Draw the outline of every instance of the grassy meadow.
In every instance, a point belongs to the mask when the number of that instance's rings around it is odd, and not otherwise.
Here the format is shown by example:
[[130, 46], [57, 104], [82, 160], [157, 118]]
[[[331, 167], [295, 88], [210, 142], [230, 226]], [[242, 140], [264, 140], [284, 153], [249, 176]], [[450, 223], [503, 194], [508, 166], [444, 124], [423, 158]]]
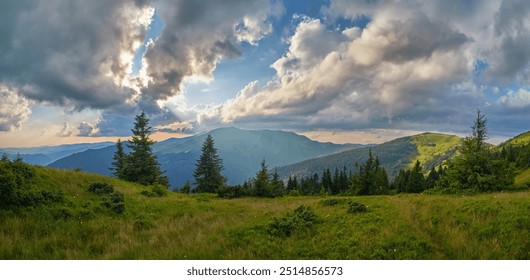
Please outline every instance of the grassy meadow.
[[[258, 198], [222, 199], [206, 194], [193, 195], [170, 193], [163, 197], [150, 197], [140, 194], [146, 187], [97, 175], [37, 167], [36, 183], [62, 190], [65, 198], [62, 202], [37, 207], [14, 210], [0, 210], [0, 259], [530, 259], [530, 191], [460, 196], [418, 194], [360, 197], [287, 197], [270, 199]], [[89, 192], [86, 187], [92, 182], [106, 182], [125, 195], [125, 213], [117, 214], [101, 205], [101, 195]], [[349, 201], [359, 202], [367, 206], [367, 212], [349, 213]], [[298, 213], [294, 210], [303, 205], [306, 212]]]

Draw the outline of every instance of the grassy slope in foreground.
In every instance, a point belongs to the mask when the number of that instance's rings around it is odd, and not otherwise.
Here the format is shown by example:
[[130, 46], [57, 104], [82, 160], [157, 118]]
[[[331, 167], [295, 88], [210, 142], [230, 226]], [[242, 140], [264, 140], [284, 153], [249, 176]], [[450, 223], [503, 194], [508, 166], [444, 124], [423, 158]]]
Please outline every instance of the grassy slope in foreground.
[[[77, 172], [37, 168], [38, 184], [56, 186], [65, 192], [66, 199], [62, 204], [18, 211], [0, 211], [0, 259], [526, 259], [530, 258], [530, 192], [484, 194], [470, 197], [431, 195], [408, 195], [336, 198], [324, 197], [288, 197], [273, 199], [248, 198], [229, 200], [219, 199], [211, 195], [187, 195], [172, 193], [160, 198], [149, 198], [139, 194], [145, 187], [105, 177]], [[274, 217], [281, 217], [301, 205], [310, 206], [317, 217], [317, 221], [285, 238], [270, 234], [270, 225]], [[86, 186], [93, 181], [108, 182], [125, 195], [126, 211], [120, 216], [100, 207], [101, 196], [87, 192]], [[368, 205], [368, 213], [347, 214], [348, 199]], [[334, 198], [339, 203], [326, 207], [321, 201]]]

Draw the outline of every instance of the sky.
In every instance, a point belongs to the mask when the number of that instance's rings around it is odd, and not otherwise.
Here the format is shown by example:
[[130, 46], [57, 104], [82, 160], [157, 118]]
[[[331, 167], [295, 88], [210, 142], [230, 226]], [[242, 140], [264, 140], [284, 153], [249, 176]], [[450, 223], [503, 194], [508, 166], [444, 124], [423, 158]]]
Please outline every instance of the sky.
[[490, 141], [495, 143], [529, 130], [530, 110], [530, 0], [437, 0], [433, 1], [403, 0], [388, 1], [368, 0], [285, 1], [277, 0], [99, 0], [95, 1], [73, 0], [6, 0], [0, 3], [0, 147], [17, 147], [114, 140], [130, 136], [135, 114], [144, 111], [148, 116], [157, 140], [205, 132], [219, 127], [234, 126], [246, 129], [277, 129], [296, 132], [316, 140], [340, 143], [380, 143], [394, 138], [428, 131], [468, 135], [478, 108], [487, 117]]

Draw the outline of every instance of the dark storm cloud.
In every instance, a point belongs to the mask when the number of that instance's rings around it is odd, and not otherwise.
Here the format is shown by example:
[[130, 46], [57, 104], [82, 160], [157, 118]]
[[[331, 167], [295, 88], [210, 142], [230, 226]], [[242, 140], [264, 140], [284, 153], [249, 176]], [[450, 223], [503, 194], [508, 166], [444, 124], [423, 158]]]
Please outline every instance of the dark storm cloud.
[[119, 58], [125, 53], [134, 54], [134, 46], [145, 39], [145, 27], [139, 22], [134, 21], [146, 6], [137, 6], [131, 2], [123, 0], [107, 1], [27, 1], [8, 1], [0, 11], [0, 17], [3, 23], [0, 30], [2, 54], [0, 58], [0, 83], [16, 85], [24, 96], [32, 100], [48, 102], [58, 105], [79, 108], [105, 108], [119, 104], [132, 96], [132, 90], [117, 84], [116, 80], [124, 79], [127, 75], [129, 64]]

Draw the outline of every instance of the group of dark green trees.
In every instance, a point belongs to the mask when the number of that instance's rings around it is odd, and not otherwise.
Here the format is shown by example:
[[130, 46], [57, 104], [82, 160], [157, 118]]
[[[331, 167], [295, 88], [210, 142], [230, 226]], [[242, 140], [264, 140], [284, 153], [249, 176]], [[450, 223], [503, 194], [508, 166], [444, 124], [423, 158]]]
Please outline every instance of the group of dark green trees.
[[465, 137], [459, 150], [459, 155], [447, 162], [445, 167], [440, 165], [436, 170], [433, 166], [426, 177], [421, 163], [417, 161], [412, 169], [401, 170], [390, 185], [385, 169], [381, 167], [378, 158], [374, 158], [370, 152], [368, 160], [350, 176], [348, 180], [349, 184], [345, 184], [346, 169], [340, 173], [336, 170], [334, 180], [331, 179], [329, 170], [325, 170], [319, 182], [317, 173], [309, 178], [302, 179], [298, 184], [297, 177], [289, 178], [287, 190], [295, 189], [301, 194], [316, 194], [321, 193], [334, 194], [373, 195], [393, 192], [400, 193], [419, 193], [431, 189], [436, 192], [449, 193], [473, 193], [493, 191], [498, 191], [513, 185], [516, 168], [524, 169], [530, 167], [530, 144], [505, 146], [500, 150], [493, 150], [491, 146], [486, 143], [487, 135], [486, 118], [478, 109], [470, 137]]
[[514, 164], [505, 158], [499, 158], [494, 156], [494, 152], [486, 141], [487, 137], [486, 118], [478, 109], [476, 118], [472, 127], [472, 135], [464, 139], [460, 151], [460, 155], [449, 162], [445, 174], [440, 177], [437, 188], [450, 192], [477, 192], [498, 191], [502, 189], [513, 185], [515, 176], [515, 168]]
[[116, 144], [116, 150], [113, 159], [112, 166], [113, 174], [116, 178], [145, 185], [161, 185], [167, 188], [169, 185], [168, 177], [164, 176], [159, 164], [157, 158], [152, 149], [152, 146], [155, 142], [148, 137], [153, 133], [151, 125], [149, 127], [149, 121], [144, 112], [136, 116], [134, 126], [132, 130], [133, 136], [128, 142], [127, 146], [132, 152], [126, 153], [123, 146], [123, 143], [119, 138]]
[[388, 193], [389, 187], [389, 180], [386, 170], [380, 164], [378, 157], [373, 156], [370, 149], [367, 161], [358, 167], [357, 165], [354, 173], [348, 173], [345, 165], [342, 170], [335, 169], [333, 177], [329, 169], [325, 169], [322, 173], [321, 177], [316, 173], [312, 176], [308, 178], [302, 178], [299, 182], [297, 177], [289, 177], [287, 185], [287, 192], [291, 194], [310, 195], [375, 195]]
[[[421, 164], [418, 160], [412, 169], [401, 170], [391, 183], [386, 171], [381, 165], [378, 158], [373, 156], [370, 149], [367, 161], [348, 173], [346, 167], [341, 170], [335, 169], [333, 175], [329, 169], [323, 170], [321, 177], [317, 174], [307, 178], [289, 177], [286, 187], [275, 171], [271, 173], [264, 159], [255, 177], [238, 186], [227, 186], [227, 178], [222, 175], [223, 165], [211, 135], [207, 135], [201, 149], [201, 154], [193, 174], [195, 180], [193, 192], [202, 192], [217, 193], [223, 197], [257, 196], [262, 197], [277, 197], [285, 194], [298, 195], [378, 195], [390, 193], [419, 193], [430, 189], [448, 193], [497, 191], [514, 184], [515, 167], [530, 167], [530, 144], [504, 147], [499, 151], [493, 151], [486, 141], [487, 137], [486, 118], [478, 109], [471, 136], [465, 138], [456, 157], [437, 169], [433, 168], [425, 175]], [[146, 185], [169, 185], [167, 178], [162, 172], [151, 147], [155, 143], [149, 137], [152, 130], [144, 113], [136, 116], [132, 139], [128, 141], [129, 154], [125, 153], [122, 142], [118, 140], [113, 164], [114, 175], [118, 178]], [[187, 193], [192, 190], [189, 182], [180, 190]]]

